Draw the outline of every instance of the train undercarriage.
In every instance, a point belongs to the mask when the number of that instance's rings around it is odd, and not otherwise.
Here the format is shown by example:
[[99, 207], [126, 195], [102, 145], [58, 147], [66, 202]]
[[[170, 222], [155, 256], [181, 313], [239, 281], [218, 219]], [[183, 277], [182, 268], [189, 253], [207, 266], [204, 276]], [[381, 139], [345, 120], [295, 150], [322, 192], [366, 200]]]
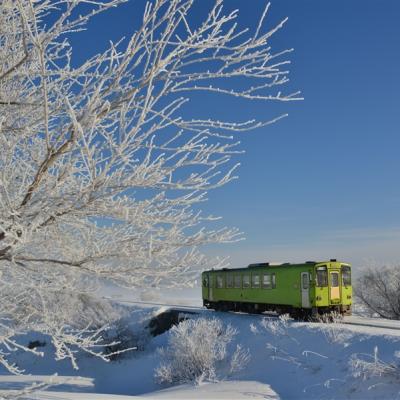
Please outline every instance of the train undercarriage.
[[208, 300], [203, 300], [203, 306], [209, 309], [213, 309], [217, 311], [225, 311], [244, 312], [254, 314], [260, 314], [264, 312], [276, 312], [278, 315], [287, 314], [296, 319], [314, 318], [320, 315], [329, 314], [333, 312], [343, 315], [351, 315], [351, 306], [347, 305], [334, 305], [326, 307], [298, 308], [292, 306], [286, 305], [244, 302], [236, 302], [224, 301], [212, 302]]

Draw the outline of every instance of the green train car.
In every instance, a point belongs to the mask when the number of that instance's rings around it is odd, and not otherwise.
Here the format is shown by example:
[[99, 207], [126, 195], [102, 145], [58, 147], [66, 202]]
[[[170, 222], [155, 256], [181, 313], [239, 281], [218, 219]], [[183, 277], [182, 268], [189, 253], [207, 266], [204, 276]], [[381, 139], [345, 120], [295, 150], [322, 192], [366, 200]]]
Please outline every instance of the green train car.
[[272, 265], [268, 263], [250, 264], [247, 268], [214, 270], [204, 271], [202, 275], [202, 289], [203, 305], [208, 308], [225, 311], [237, 311], [254, 312], [275, 311], [279, 313], [288, 313], [296, 317], [313, 316], [334, 311], [351, 316], [352, 293], [350, 264], [331, 259], [330, 261], [317, 262], [309, 261], [299, 264], [290, 264]]

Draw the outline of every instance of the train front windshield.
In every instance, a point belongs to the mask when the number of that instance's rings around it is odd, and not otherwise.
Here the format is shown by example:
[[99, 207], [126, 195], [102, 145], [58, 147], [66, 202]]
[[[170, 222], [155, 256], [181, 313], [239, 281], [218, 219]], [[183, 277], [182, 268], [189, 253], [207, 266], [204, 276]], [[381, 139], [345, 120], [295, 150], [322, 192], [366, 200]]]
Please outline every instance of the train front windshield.
[[342, 268], [342, 282], [343, 286], [351, 286], [351, 268], [348, 266], [343, 265]]

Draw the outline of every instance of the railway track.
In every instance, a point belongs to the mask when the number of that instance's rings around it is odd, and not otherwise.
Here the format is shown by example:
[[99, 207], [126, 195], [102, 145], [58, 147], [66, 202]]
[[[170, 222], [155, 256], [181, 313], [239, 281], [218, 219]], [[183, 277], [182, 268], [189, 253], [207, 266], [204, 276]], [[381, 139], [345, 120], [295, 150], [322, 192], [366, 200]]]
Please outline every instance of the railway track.
[[400, 321], [380, 319], [376, 318], [370, 318], [355, 316], [348, 317], [344, 317], [343, 324], [355, 326], [361, 326], [377, 328], [385, 329], [398, 330], [400, 331]]
[[[341, 323], [345, 325], [374, 328], [377, 328], [387, 330], [400, 331], [400, 321], [389, 320], [374, 318], [369, 318], [357, 316], [345, 316]], [[217, 311], [207, 309], [202, 306], [191, 306], [178, 304], [168, 303], [149, 302], [143, 301], [137, 301], [111, 297], [102, 297], [105, 299], [115, 301], [121, 303], [140, 305], [152, 307], [154, 306], [161, 307], [167, 307], [176, 311], [181, 311], [183, 312], [188, 311], [196, 313], [213, 313]], [[278, 316], [273, 314], [253, 314], [236, 312], [234, 315], [246, 316], [254, 318], [255, 316], [261, 317], [278, 318]]]

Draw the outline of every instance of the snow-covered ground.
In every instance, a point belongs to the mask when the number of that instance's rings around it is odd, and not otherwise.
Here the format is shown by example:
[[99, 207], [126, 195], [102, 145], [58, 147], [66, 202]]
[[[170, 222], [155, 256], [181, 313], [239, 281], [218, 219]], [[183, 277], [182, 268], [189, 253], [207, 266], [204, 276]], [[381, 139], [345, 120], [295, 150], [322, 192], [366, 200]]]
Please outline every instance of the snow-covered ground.
[[[275, 319], [254, 315], [216, 312], [203, 310], [191, 317], [196, 318], [202, 316], [219, 318], [226, 324], [230, 324], [239, 331], [229, 349], [234, 349], [238, 343], [250, 350], [251, 360], [245, 369], [232, 375], [217, 383], [204, 383], [199, 386], [192, 385], [168, 386], [155, 383], [154, 370], [160, 363], [159, 347], [167, 345], [169, 331], [153, 338], [149, 336], [140, 342], [140, 350], [118, 360], [106, 363], [93, 357], [83, 355], [79, 357], [79, 370], [75, 372], [67, 361], [55, 362], [49, 355], [50, 345], [42, 347], [46, 354], [43, 359], [20, 353], [15, 355], [16, 362], [34, 376], [29, 379], [9, 376], [4, 372], [0, 379], [0, 390], [18, 389], [35, 380], [46, 380], [50, 374], [57, 373], [58, 377], [50, 379], [60, 380], [64, 377], [71, 377], [67, 383], [49, 389], [36, 395], [39, 399], [88, 400], [125, 400], [137, 396], [141, 398], [173, 399], [194, 398], [252, 399], [256, 398], [273, 399], [400, 399], [400, 379], [396, 372], [365, 378], [354, 376], [349, 361], [353, 358], [371, 361], [376, 348], [379, 359], [389, 363], [399, 363], [395, 353], [400, 350], [400, 330], [376, 326], [309, 323], [290, 320], [280, 322]], [[129, 292], [114, 293], [111, 287], [104, 296], [125, 301], [144, 301], [199, 306], [200, 289], [188, 290], [180, 292], [176, 290], [165, 296], [152, 296], [144, 294], [131, 296]], [[159, 311], [161, 306], [137, 304], [130, 304], [129, 308], [131, 327], [140, 336], [150, 317]]]
[[225, 399], [229, 400], [234, 399], [253, 399], [276, 400], [280, 398], [268, 385], [257, 382], [247, 381], [225, 381], [227, 382], [207, 383], [199, 386], [187, 385], [160, 390], [139, 396], [126, 396], [107, 394], [92, 393], [56, 392], [40, 392], [35, 395], [38, 400], [124, 400], [143, 399], [143, 400], [154, 399]]
[[150, 290], [145, 290], [141, 291], [122, 288], [108, 284], [103, 287], [99, 293], [99, 296], [114, 300], [123, 303], [125, 300], [129, 305], [129, 302], [148, 304], [162, 304], [177, 305], [201, 307], [202, 305], [202, 300], [201, 287], [187, 288], [181, 288], [161, 289], [154, 288]]

